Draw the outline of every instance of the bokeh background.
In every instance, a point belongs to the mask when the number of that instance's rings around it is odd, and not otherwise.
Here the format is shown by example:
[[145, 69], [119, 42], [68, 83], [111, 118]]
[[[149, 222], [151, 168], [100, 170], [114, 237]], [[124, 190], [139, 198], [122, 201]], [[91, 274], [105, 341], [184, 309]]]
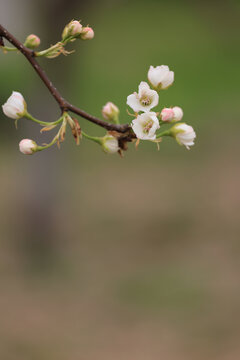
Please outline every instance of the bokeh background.
[[[101, 108], [109, 100], [120, 106], [122, 122], [130, 121], [126, 111], [126, 97], [136, 89], [140, 81], [145, 80], [149, 66], [167, 64], [175, 73], [175, 85], [160, 94], [160, 106], [180, 105], [184, 110], [184, 120], [195, 127], [197, 134], [196, 145], [189, 152], [171, 139], [165, 139], [158, 153], [155, 144], [142, 142], [136, 152], [133, 144], [123, 158], [105, 155], [98, 146], [85, 140], [77, 148], [70, 135], [59, 151], [56, 147], [28, 158], [18, 152], [18, 142], [23, 138], [32, 138], [40, 143], [50, 139], [49, 134], [40, 136], [38, 125], [20, 119], [17, 132], [12, 120], [0, 114], [0, 216], [0, 358], [6, 360], [160, 360], [237, 360], [240, 356], [240, 268], [239, 117], [240, 48], [239, 43], [240, 1], [143, 1], [105, 0], [95, 1], [1, 0], [0, 22], [22, 41], [32, 32], [41, 37], [43, 48], [58, 41], [64, 25], [74, 18], [93, 26], [96, 35], [94, 41], [74, 43], [76, 54], [51, 60], [41, 58], [40, 63], [66, 99], [91, 113], [101, 117]], [[22, 55], [0, 53], [0, 103], [4, 103], [13, 90], [22, 92], [33, 115], [45, 121], [54, 121], [59, 115], [59, 110], [54, 100]], [[102, 130], [80, 118], [81, 127], [92, 134], [103, 134]]]

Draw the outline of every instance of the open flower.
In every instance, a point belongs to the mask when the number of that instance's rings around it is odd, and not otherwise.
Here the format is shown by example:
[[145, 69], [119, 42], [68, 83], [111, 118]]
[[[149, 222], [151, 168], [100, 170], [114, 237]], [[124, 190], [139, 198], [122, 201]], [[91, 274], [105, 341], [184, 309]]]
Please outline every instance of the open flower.
[[37, 149], [37, 143], [32, 140], [28, 139], [24, 139], [20, 141], [19, 145], [19, 149], [23, 154], [28, 155], [32, 155]]
[[102, 147], [104, 151], [104, 152], [112, 154], [116, 153], [120, 149], [119, 146], [117, 138], [111, 135], [107, 135], [102, 138]]
[[172, 122], [179, 121], [182, 119], [183, 115], [183, 111], [180, 107], [176, 106], [172, 108], [164, 108], [161, 112], [161, 117], [162, 121], [168, 122]]
[[169, 70], [169, 67], [165, 65], [155, 67], [151, 66], [148, 72], [148, 79], [151, 84], [155, 89], [159, 90], [168, 88], [173, 82], [174, 80], [174, 72]]
[[170, 131], [171, 131], [172, 136], [174, 136], [177, 142], [181, 145], [185, 145], [188, 150], [189, 150], [189, 147], [194, 145], [194, 139], [196, 138], [196, 134], [193, 128], [190, 126], [184, 123], [180, 123], [173, 126]]
[[155, 90], [151, 90], [149, 86], [146, 82], [141, 82], [139, 86], [139, 92], [137, 93], [135, 92], [127, 97], [127, 104], [136, 112], [137, 112], [141, 111], [146, 112], [150, 110], [154, 107], [158, 105], [159, 100], [159, 96]]
[[137, 118], [132, 121], [132, 128], [137, 137], [138, 138], [144, 140], [155, 140], [156, 136], [156, 130], [160, 128], [159, 122], [155, 112], [147, 112], [137, 116]]
[[7, 101], [2, 107], [4, 114], [9, 117], [13, 119], [19, 119], [25, 115], [27, 106], [26, 107], [26, 103], [21, 93], [13, 91], [11, 96], [9, 97]]

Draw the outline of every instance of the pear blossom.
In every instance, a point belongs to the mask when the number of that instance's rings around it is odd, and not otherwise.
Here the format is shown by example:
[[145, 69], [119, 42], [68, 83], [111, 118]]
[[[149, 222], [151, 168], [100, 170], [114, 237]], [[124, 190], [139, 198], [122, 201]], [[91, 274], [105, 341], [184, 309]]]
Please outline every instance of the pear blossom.
[[20, 141], [19, 145], [19, 149], [23, 154], [28, 155], [32, 155], [37, 149], [37, 143], [32, 140], [28, 139], [24, 139]]
[[92, 28], [90, 27], [84, 27], [82, 30], [81, 34], [80, 36], [82, 40], [89, 40], [93, 39], [94, 35], [94, 32]]
[[150, 111], [153, 107], [157, 106], [159, 101], [159, 97], [158, 93], [154, 90], [151, 90], [149, 85], [145, 82], [141, 82], [139, 86], [139, 90], [138, 93], [135, 92], [127, 97], [127, 105], [128, 105], [136, 112], [142, 111], [145, 112]]
[[119, 151], [120, 150], [118, 140], [114, 136], [110, 135], [106, 135], [103, 139], [102, 137], [102, 145], [104, 152], [108, 153], [113, 154]]
[[105, 119], [109, 121], [114, 121], [118, 120], [119, 113], [119, 109], [115, 104], [111, 102], [107, 102], [103, 108], [102, 109], [102, 114]]
[[181, 145], [185, 145], [188, 150], [189, 150], [189, 147], [194, 145], [194, 139], [196, 138], [196, 134], [192, 126], [190, 126], [184, 123], [180, 123], [175, 125], [170, 129], [172, 136], [174, 136], [177, 142]]
[[37, 36], [33, 34], [32, 34], [28, 36], [25, 41], [24, 45], [29, 48], [32, 49], [33, 49], [37, 48], [40, 44], [40, 38]]
[[157, 90], [169, 88], [168, 87], [173, 83], [174, 79], [174, 72], [169, 70], [169, 67], [165, 65], [155, 67], [151, 66], [148, 72], [148, 79], [153, 88], [157, 89]]
[[161, 112], [161, 117], [162, 121], [168, 122], [172, 122], [179, 121], [182, 119], [183, 115], [183, 111], [180, 107], [176, 106], [172, 108], [164, 108]]
[[3, 105], [2, 106], [3, 111], [5, 115], [13, 119], [19, 119], [25, 115], [26, 111], [26, 103], [21, 93], [14, 91], [13, 91], [11, 96], [8, 98], [7, 102]]
[[156, 138], [156, 130], [160, 128], [159, 121], [157, 117], [155, 112], [145, 112], [140, 115], [136, 116], [138, 117], [132, 121], [132, 128], [137, 137], [138, 138], [144, 140], [155, 140]]

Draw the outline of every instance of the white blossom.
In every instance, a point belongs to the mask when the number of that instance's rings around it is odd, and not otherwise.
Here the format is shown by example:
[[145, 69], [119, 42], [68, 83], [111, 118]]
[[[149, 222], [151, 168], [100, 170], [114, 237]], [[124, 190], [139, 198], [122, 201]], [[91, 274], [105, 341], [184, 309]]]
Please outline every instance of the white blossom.
[[119, 146], [117, 138], [111, 135], [106, 135], [103, 139], [102, 145], [103, 149], [106, 153], [114, 154], [115, 153], [120, 149]]
[[172, 108], [164, 108], [161, 112], [161, 117], [162, 121], [168, 122], [172, 122], [179, 121], [182, 119], [183, 115], [183, 111], [180, 107], [176, 106]]
[[159, 121], [157, 117], [155, 112], [147, 112], [137, 116], [137, 118], [132, 121], [132, 128], [137, 137], [138, 138], [144, 140], [155, 140], [156, 138], [156, 130], [160, 128]]
[[21, 93], [14, 91], [13, 91], [11, 96], [9, 97], [7, 101], [2, 107], [4, 114], [9, 117], [13, 119], [19, 119], [24, 116], [26, 109], [26, 103]]
[[175, 125], [171, 128], [171, 132], [174, 137], [175, 137], [177, 142], [181, 145], [185, 145], [188, 150], [189, 150], [189, 147], [194, 145], [194, 139], [196, 138], [196, 134], [192, 126], [190, 126], [184, 123], [180, 123]]
[[145, 112], [150, 111], [153, 107], [157, 106], [159, 101], [159, 97], [158, 93], [154, 90], [151, 90], [149, 86], [146, 82], [141, 82], [139, 86], [139, 92], [137, 93], [135, 92], [127, 97], [127, 105], [128, 105], [136, 112], [142, 111]]
[[37, 144], [32, 140], [28, 139], [24, 139], [20, 141], [19, 145], [19, 149], [23, 154], [27, 155], [31, 155], [35, 152], [37, 148]]
[[167, 88], [173, 83], [174, 79], [174, 72], [169, 70], [169, 67], [165, 65], [155, 67], [151, 66], [148, 72], [148, 79], [151, 84], [154, 88], [158, 90]]

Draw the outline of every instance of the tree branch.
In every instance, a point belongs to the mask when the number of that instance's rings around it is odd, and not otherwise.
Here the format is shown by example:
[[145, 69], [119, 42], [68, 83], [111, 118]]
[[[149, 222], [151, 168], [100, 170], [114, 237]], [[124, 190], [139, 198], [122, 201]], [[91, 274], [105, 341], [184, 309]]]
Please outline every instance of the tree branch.
[[116, 131], [122, 133], [128, 133], [131, 128], [128, 124], [115, 124], [109, 123], [91, 115], [80, 109], [76, 107], [64, 99], [60, 93], [52, 83], [44, 71], [38, 63], [35, 58], [35, 52], [31, 50], [26, 47], [18, 40], [11, 34], [0, 24], [0, 46], [3, 46], [3, 38], [7, 39], [8, 41], [22, 53], [29, 62], [36, 72], [57, 102], [62, 112], [66, 111], [70, 111], [106, 129], [110, 131]]

